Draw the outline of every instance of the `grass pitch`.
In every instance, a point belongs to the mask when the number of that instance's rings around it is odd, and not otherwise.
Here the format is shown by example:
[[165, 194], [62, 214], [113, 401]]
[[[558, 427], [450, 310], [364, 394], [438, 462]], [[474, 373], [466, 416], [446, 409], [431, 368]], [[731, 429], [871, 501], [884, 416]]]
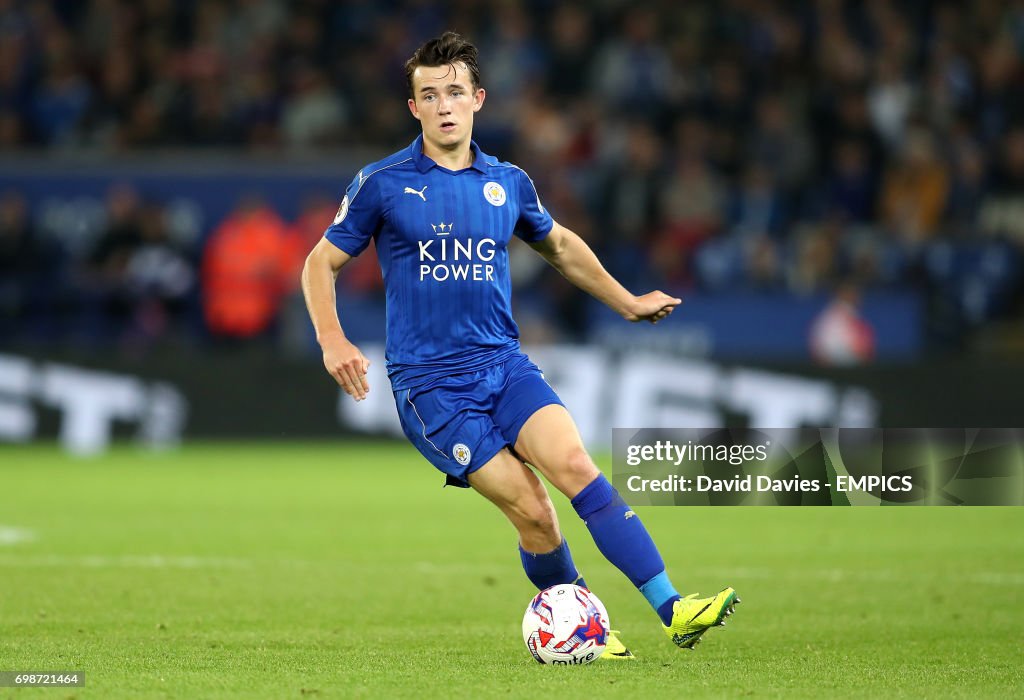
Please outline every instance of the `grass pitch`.
[[0, 447], [0, 670], [84, 670], [86, 687], [42, 690], [0, 688], [0, 697], [117, 698], [503, 697], [622, 698], [709, 696], [1008, 697], [1024, 688], [1024, 508], [640, 508], [680, 590], [708, 594], [725, 585], [734, 585], [744, 601], [726, 628], [711, 630], [694, 653], [674, 649], [639, 593], [601, 557], [563, 497], [555, 500], [577, 563], [638, 660], [568, 668], [543, 667], [534, 662], [521, 642], [520, 619], [533, 590], [519, 567], [514, 532], [493, 507], [473, 493], [441, 488], [440, 476], [405, 444], [341, 443], [196, 445], [156, 456], [124, 446], [97, 460], [74, 460], [51, 447]]

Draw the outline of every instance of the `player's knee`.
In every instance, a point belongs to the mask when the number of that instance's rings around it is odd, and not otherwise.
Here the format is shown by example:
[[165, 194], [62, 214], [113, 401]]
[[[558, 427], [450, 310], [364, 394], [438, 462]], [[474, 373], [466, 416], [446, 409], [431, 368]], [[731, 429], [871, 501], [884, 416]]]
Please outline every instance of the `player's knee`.
[[516, 524], [522, 534], [548, 539], [552, 538], [557, 532], [557, 521], [554, 509], [549, 499], [528, 498], [517, 503], [516, 509], [517, 513]]
[[565, 460], [564, 472], [567, 481], [581, 488], [585, 486], [598, 476], [599, 471], [586, 450], [582, 446], [571, 449]]

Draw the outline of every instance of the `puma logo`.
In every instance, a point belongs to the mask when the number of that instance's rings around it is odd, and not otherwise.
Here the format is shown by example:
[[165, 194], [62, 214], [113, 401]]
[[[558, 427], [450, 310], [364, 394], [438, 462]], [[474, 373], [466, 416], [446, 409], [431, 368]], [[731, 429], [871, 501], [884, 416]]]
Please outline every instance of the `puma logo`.
[[427, 188], [425, 185], [421, 190], [416, 190], [410, 187], [405, 187], [404, 192], [406, 194], [416, 194], [425, 202], [426, 200], [424, 192]]

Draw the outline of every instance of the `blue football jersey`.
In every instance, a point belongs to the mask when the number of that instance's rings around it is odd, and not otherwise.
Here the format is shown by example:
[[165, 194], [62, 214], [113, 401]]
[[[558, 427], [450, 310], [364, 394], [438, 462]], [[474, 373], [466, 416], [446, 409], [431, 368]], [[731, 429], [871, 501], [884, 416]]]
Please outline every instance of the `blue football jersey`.
[[544, 239], [552, 230], [553, 220], [541, 204], [534, 185], [523, 170], [481, 152], [472, 142], [473, 166], [456, 172], [443, 167], [422, 153], [422, 135], [407, 148], [362, 169], [350, 184], [334, 221], [325, 234], [329, 241], [350, 255], [358, 256], [374, 238], [385, 282], [387, 327], [386, 354], [389, 377], [395, 390], [422, 385], [437, 375], [473, 371], [505, 360], [519, 349], [519, 332], [511, 314], [511, 289], [507, 248], [513, 233], [529, 243]]

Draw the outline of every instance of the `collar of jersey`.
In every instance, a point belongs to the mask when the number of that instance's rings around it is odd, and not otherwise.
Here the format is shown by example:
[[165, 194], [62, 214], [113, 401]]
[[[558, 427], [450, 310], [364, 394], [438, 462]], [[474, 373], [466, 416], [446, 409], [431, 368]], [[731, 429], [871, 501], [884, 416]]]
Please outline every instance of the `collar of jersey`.
[[[454, 171], [439, 165], [434, 161], [423, 153], [423, 138], [421, 133], [413, 142], [410, 146], [410, 154], [418, 170], [423, 173], [435, 167], [446, 172], [456, 173], [461, 171]], [[470, 147], [475, 159], [469, 167], [485, 174], [488, 165], [485, 159], [486, 156], [480, 150], [477, 144], [471, 140]]]

